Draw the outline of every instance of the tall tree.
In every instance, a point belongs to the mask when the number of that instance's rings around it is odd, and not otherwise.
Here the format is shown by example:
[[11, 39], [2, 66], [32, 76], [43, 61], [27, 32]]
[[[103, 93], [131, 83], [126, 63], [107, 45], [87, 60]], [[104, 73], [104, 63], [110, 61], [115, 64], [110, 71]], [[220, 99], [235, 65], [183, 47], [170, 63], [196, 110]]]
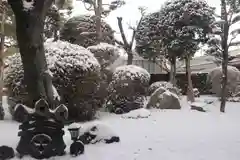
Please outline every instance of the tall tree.
[[212, 36], [208, 43], [210, 46], [208, 50], [208, 52], [218, 58], [219, 62], [221, 62], [222, 70], [222, 87], [220, 111], [225, 113], [226, 98], [228, 93], [227, 88], [228, 76], [227, 71], [228, 73], [228, 65], [229, 57], [230, 57], [228, 53], [230, 47], [240, 45], [240, 41], [236, 41], [236, 39], [240, 32], [240, 28], [236, 27], [235, 29], [230, 29], [240, 21], [240, 2], [237, 0], [221, 0], [221, 15], [219, 15], [215, 14], [218, 20], [216, 21], [214, 31]]
[[131, 27], [130, 25], [130, 27], [133, 31], [131, 40], [132, 41], [128, 42], [123, 28], [122, 21], [123, 20], [122, 17], [117, 17], [118, 23], [118, 25], [122, 39], [122, 41], [123, 42], [115, 40], [117, 41], [116, 42], [124, 48], [128, 55], [128, 57], [127, 64], [130, 65], [133, 63], [133, 44], [135, 39], [136, 33], [143, 18], [145, 14], [145, 8], [141, 7], [139, 7], [139, 10], [141, 14], [140, 20], [137, 22], [137, 26], [135, 27]]
[[17, 40], [20, 51], [21, 56], [24, 70], [24, 82], [27, 86], [27, 90], [30, 101], [30, 104], [26, 104], [30, 107], [33, 107], [35, 102], [41, 98], [47, 99], [52, 108], [55, 100], [54, 93], [54, 89], [52, 84], [51, 75], [47, 65], [44, 50], [43, 42], [44, 22], [46, 14], [49, 9], [54, 1], [52, 0], [8, 0], [8, 4], [9, 3], [14, 13], [16, 22], [16, 30]]
[[101, 28], [101, 20], [102, 18], [108, 16], [111, 11], [115, 10], [125, 4], [126, 3], [122, 0], [115, 0], [107, 4], [103, 3], [103, 0], [76, 0], [78, 1], [82, 1], [84, 4], [85, 8], [89, 11], [94, 11], [95, 16], [96, 20], [96, 33], [92, 33], [95, 34], [97, 34], [98, 40], [99, 44], [100, 43], [102, 38], [102, 33], [103, 35]]
[[158, 53], [164, 54], [167, 57], [171, 64], [170, 79], [171, 83], [176, 84], [175, 76], [176, 74], [176, 59], [181, 58], [185, 59], [188, 79], [189, 81], [188, 90], [191, 90], [191, 96], [190, 98], [192, 102], [194, 99], [192, 92], [191, 76], [190, 67], [190, 59], [194, 54], [198, 48], [199, 44], [206, 41], [207, 33], [211, 31], [210, 25], [214, 19], [213, 15], [214, 9], [209, 6], [205, 1], [187, 0], [167, 0], [162, 7], [159, 12], [152, 13], [145, 17], [140, 26], [138, 37], [137, 45], [145, 47], [145, 50], [150, 50], [154, 43], [158, 48], [154, 49], [159, 51]]

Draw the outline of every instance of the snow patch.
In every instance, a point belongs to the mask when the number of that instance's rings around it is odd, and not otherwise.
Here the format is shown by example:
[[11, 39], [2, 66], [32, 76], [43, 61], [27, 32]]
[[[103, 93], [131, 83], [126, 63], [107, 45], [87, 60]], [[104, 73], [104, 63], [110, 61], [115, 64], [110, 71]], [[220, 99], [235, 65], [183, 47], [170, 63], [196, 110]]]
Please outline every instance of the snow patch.
[[24, 10], [28, 11], [32, 9], [33, 9], [34, 5], [34, 0], [27, 0], [29, 1], [25, 0], [22, 0]]
[[145, 118], [149, 118], [147, 117], [151, 116], [151, 112], [148, 110], [144, 108], [139, 109], [133, 110], [127, 113], [122, 115], [122, 118], [134, 119]]
[[100, 142], [105, 140], [106, 139], [111, 139], [113, 137], [118, 137], [118, 135], [114, 132], [110, 126], [99, 121], [93, 121], [95, 122], [91, 122], [84, 125], [80, 130], [80, 135], [83, 135], [85, 133], [91, 133], [89, 134], [97, 136], [90, 142], [93, 143]]

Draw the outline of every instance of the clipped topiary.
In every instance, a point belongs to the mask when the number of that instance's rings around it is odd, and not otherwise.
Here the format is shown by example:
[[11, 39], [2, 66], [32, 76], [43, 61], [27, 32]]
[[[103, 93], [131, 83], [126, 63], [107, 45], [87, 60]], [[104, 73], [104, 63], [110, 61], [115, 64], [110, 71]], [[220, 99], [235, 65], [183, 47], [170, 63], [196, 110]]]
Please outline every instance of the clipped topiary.
[[[69, 118], [71, 119], [84, 121], [85, 120], [89, 120], [93, 118], [97, 109], [102, 105], [99, 103], [97, 98], [93, 98], [96, 94], [97, 90], [99, 86], [100, 78], [100, 66], [97, 60], [91, 52], [84, 48], [80, 46], [61, 41], [54, 42], [48, 41], [45, 44], [45, 52], [49, 68], [52, 73], [53, 77], [53, 83], [59, 94], [62, 102], [68, 107], [69, 111]], [[9, 63], [9, 67], [5, 69], [5, 74], [4, 81], [6, 86], [9, 90], [9, 96], [14, 98], [18, 103], [27, 104], [28, 99], [27, 98], [26, 86], [22, 85], [23, 83], [23, 70], [20, 55], [16, 54], [7, 58], [7, 62]]]
[[[64, 24], [63, 28], [60, 33], [60, 39], [66, 41], [71, 42], [69, 43], [77, 44], [84, 47], [92, 46], [98, 44], [97, 42], [96, 27], [96, 23], [95, 16], [89, 15], [79, 15], [81, 16], [76, 16], [71, 18]], [[103, 31], [102, 42], [113, 44], [115, 43], [113, 31], [110, 26], [106, 22], [102, 21], [101, 25], [102, 33]]]
[[[237, 68], [232, 66], [228, 66], [228, 73], [227, 90], [227, 96], [232, 96], [239, 92], [240, 92], [240, 72]], [[218, 67], [214, 69], [208, 74], [207, 82], [211, 84], [212, 90], [212, 92], [218, 96], [221, 96], [221, 86], [222, 72], [222, 68], [220, 67]]]
[[178, 88], [173, 86], [173, 84], [169, 82], [163, 81], [157, 81], [159, 82], [155, 82], [151, 84], [148, 90], [148, 94], [149, 96], [153, 94], [158, 88], [162, 87], [170, 91], [170, 92], [174, 92], [173, 93], [178, 95], [179, 97], [181, 94], [181, 90]]
[[103, 102], [104, 102], [106, 97], [107, 97], [108, 91], [107, 93], [107, 88], [112, 78], [113, 71], [111, 67], [111, 66], [120, 56], [120, 55], [125, 51], [116, 46], [110, 44], [104, 43], [100, 43], [100, 44], [88, 47], [87, 49], [92, 52], [99, 62], [101, 66], [101, 76], [102, 80], [97, 95], [98, 93], [98, 97], [101, 97], [102, 101]]
[[121, 66], [117, 68], [113, 74], [112, 82], [110, 83], [108, 88], [109, 96], [109, 102], [107, 106], [110, 112], [119, 113], [126, 113], [132, 110], [140, 108], [144, 106], [145, 95], [146, 95], [149, 84], [150, 78], [150, 74], [144, 69], [140, 67], [133, 65], [128, 65], [124, 66]]

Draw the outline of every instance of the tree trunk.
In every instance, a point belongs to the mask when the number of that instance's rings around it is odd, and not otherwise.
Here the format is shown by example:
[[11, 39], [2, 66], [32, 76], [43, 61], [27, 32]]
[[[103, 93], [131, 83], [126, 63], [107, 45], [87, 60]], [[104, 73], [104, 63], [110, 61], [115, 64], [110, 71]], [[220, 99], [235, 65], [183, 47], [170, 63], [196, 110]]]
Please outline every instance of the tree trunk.
[[97, 6], [95, 11], [96, 21], [96, 29], [97, 37], [97, 41], [99, 44], [102, 40], [102, 36], [101, 23], [102, 8], [102, 0], [97, 0]]
[[196, 101], [195, 100], [194, 95], [192, 82], [191, 77], [191, 73], [190, 62], [190, 58], [188, 55], [185, 59], [186, 67], [186, 75], [188, 80], [187, 95], [187, 99], [192, 102]]
[[133, 63], [133, 55], [132, 51], [127, 51], [128, 57], [127, 61], [127, 65], [132, 65]]
[[4, 51], [5, 35], [5, 27], [4, 29], [5, 23], [5, 19], [6, 13], [5, 8], [6, 10], [5, 6], [1, 0], [2, 10], [1, 25], [1, 30], [0, 45], [0, 97], [1, 97], [0, 101], [2, 101], [3, 93], [3, 85], [4, 87], [3, 80], [3, 75], [4, 63], [3, 59], [4, 55]]
[[228, 80], [227, 74], [228, 56], [228, 40], [229, 28], [227, 12], [226, 6], [226, 2], [225, 0], [221, 0], [221, 16], [222, 18], [225, 22], [222, 28], [223, 32], [222, 39], [222, 47], [223, 51], [222, 70], [222, 83], [221, 100], [220, 111], [223, 112], [225, 112], [226, 99], [227, 95], [227, 78]]
[[36, 101], [40, 99], [40, 98], [44, 98], [48, 100], [50, 106], [53, 107], [54, 101], [52, 82], [50, 74], [47, 66], [46, 59], [44, 51], [43, 39], [44, 25], [45, 16], [47, 11], [53, 2], [53, 0], [34, 0], [34, 7], [29, 10], [23, 10], [22, 1], [20, 0], [8, 0], [9, 5], [10, 4], [13, 11], [15, 15], [16, 21], [16, 29], [17, 39], [23, 65], [24, 73], [24, 82], [27, 86], [27, 90], [29, 98], [29, 104], [26, 104], [30, 107], [33, 107]]
[[176, 85], [176, 57], [172, 57], [170, 60], [171, 65], [170, 76], [170, 81], [175, 87]]

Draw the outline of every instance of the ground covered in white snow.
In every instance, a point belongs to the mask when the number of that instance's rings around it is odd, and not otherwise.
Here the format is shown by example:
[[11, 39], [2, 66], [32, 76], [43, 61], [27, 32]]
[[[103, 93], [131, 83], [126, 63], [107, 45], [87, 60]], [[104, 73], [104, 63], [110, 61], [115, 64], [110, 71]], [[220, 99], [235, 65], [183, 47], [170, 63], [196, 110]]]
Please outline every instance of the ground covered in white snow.
[[[189, 110], [189, 106], [185, 104], [182, 110], [150, 110], [151, 114], [149, 115], [147, 111], [141, 111], [137, 114], [135, 111], [132, 115], [144, 114], [143, 118], [136, 119], [134, 118], [125, 118], [129, 116], [114, 115], [103, 113], [99, 114], [100, 117], [98, 121], [110, 127], [121, 139], [121, 143], [107, 144], [100, 143], [98, 144], [87, 145], [85, 149], [85, 154], [76, 158], [72, 158], [68, 155], [63, 157], [56, 157], [51, 159], [62, 160], [78, 159], [81, 160], [161, 160], [240, 160], [240, 103], [234, 103], [230, 102], [227, 104], [226, 113], [223, 114], [219, 112], [219, 102], [215, 100], [213, 104], [206, 106], [208, 111], [207, 113]], [[19, 124], [10, 120], [3, 121], [0, 121], [0, 145], [8, 145], [15, 148], [18, 142], [17, 132]], [[65, 141], [68, 147], [71, 143], [69, 132], [66, 130]], [[27, 160], [32, 158], [23, 158], [23, 160]]]

